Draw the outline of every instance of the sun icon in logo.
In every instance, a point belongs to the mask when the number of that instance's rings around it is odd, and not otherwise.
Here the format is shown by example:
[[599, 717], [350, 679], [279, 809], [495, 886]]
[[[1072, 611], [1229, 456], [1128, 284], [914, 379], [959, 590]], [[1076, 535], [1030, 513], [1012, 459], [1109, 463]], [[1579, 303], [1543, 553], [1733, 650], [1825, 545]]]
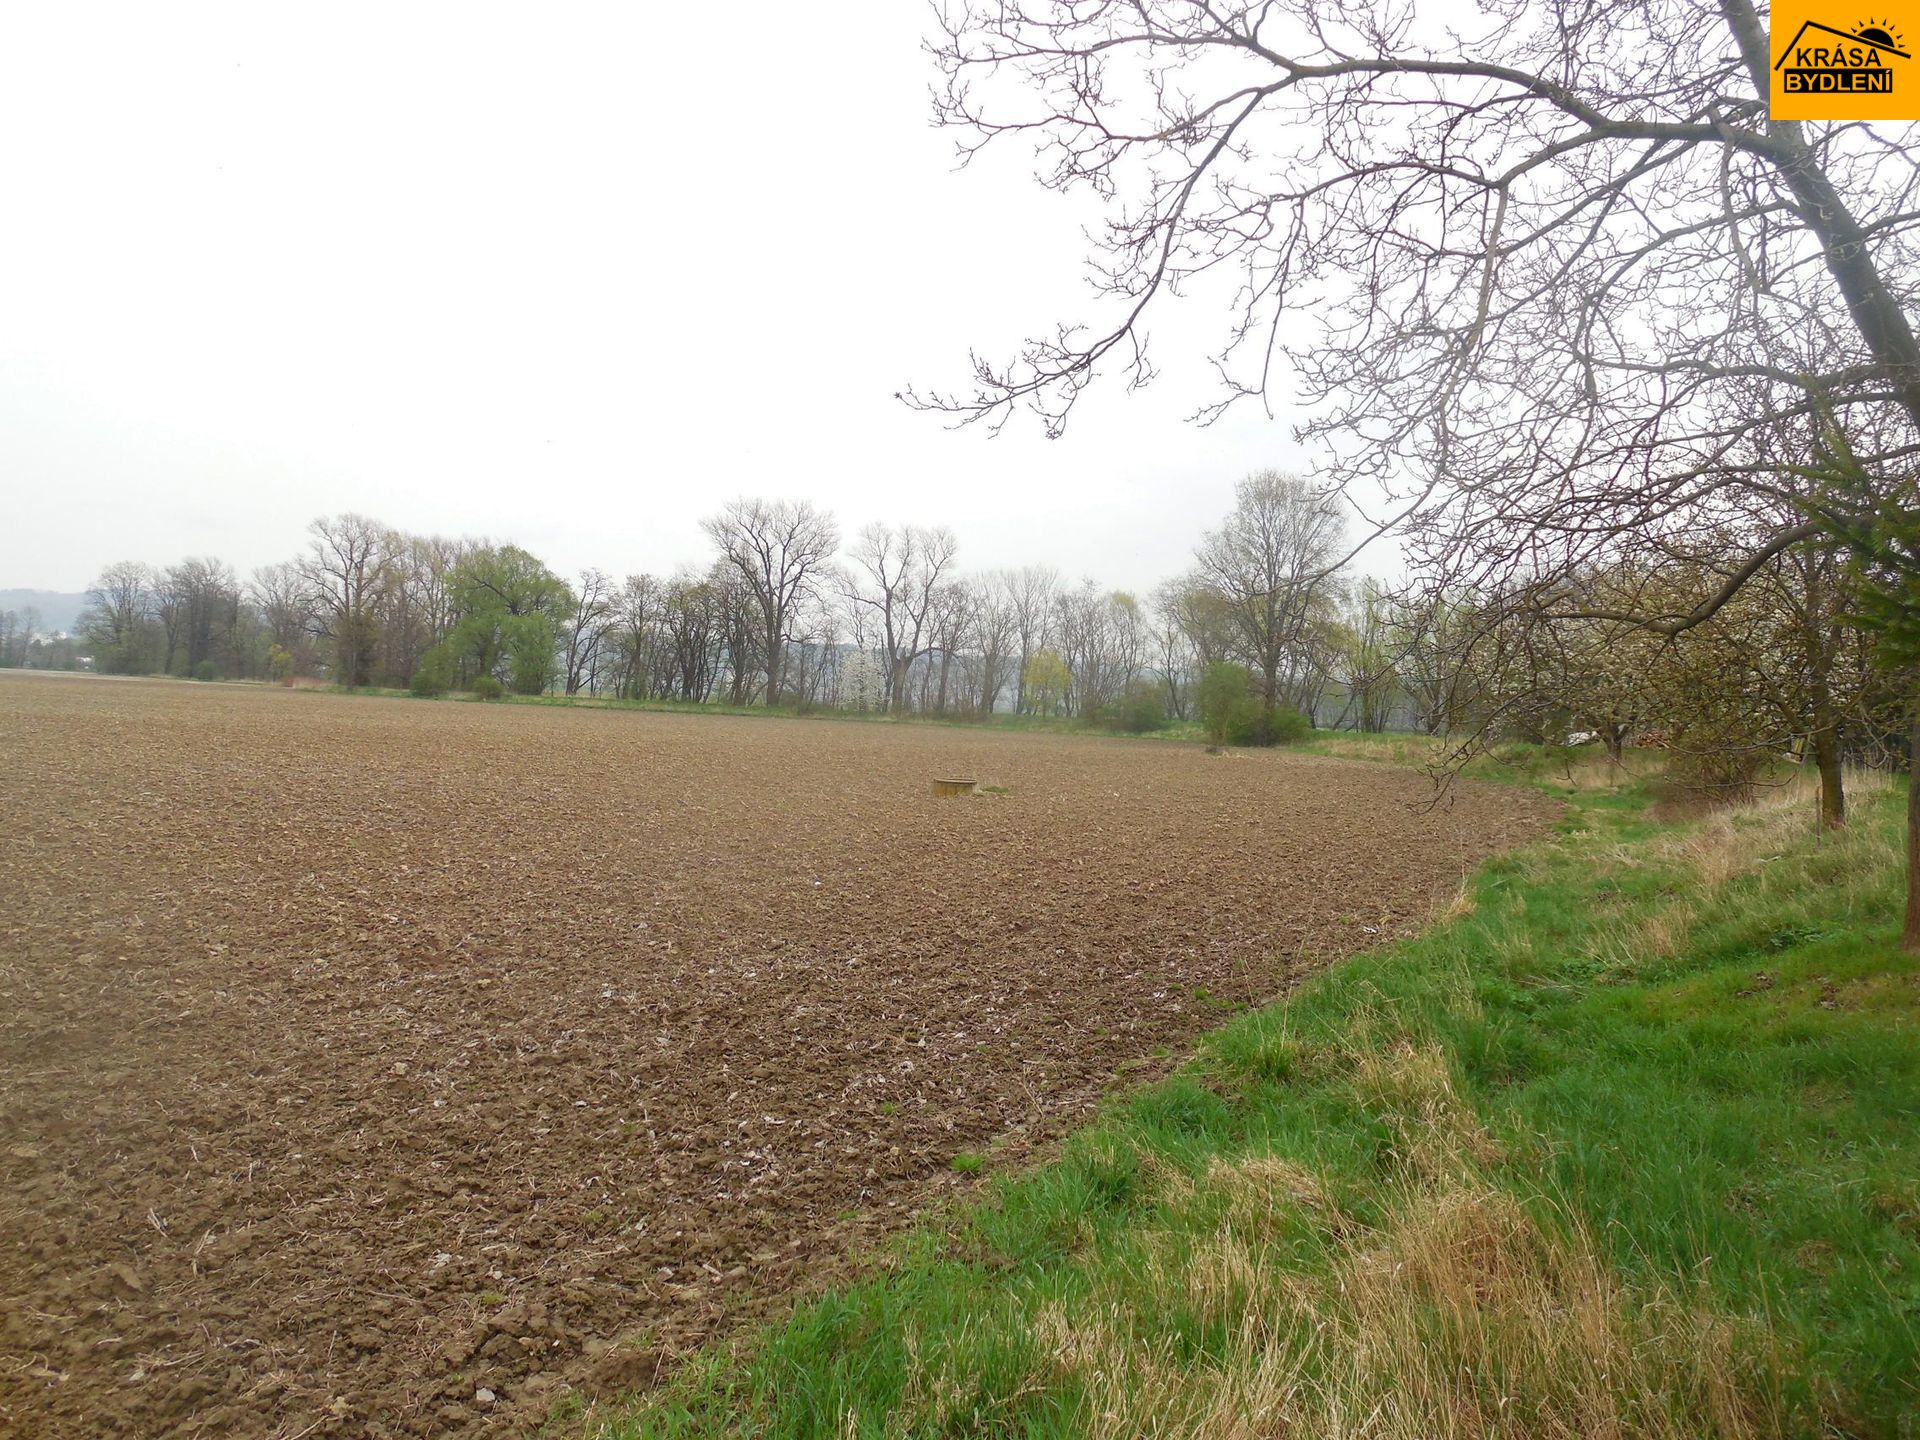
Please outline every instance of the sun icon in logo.
[[1877, 47], [1889, 50], [1900, 50], [1904, 48], [1904, 41], [1892, 28], [1892, 21], [1871, 21], [1859, 26], [1856, 31], [1857, 38]]

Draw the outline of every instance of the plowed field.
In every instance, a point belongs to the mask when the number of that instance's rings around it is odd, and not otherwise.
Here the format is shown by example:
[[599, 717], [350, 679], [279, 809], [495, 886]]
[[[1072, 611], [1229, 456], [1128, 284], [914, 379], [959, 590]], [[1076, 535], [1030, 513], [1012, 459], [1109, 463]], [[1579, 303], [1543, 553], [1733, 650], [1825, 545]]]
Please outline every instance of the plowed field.
[[[1105, 1089], [1150, 1070], [1236, 1003], [1269, 997], [1305, 970], [1425, 922], [1478, 861], [1539, 831], [1546, 804], [1516, 791], [1463, 785], [1450, 808], [1423, 812], [1424, 780], [1387, 767], [1165, 744], [905, 726], [446, 703], [0, 673], [0, 1435], [332, 1436], [518, 1433], [568, 1387], [643, 1384], [665, 1356], [760, 1300], [821, 1279], [857, 1244], [964, 1180], [950, 1166], [961, 1151], [1012, 1155], [1073, 1125]], [[929, 780], [956, 770], [1006, 792], [937, 800]]]

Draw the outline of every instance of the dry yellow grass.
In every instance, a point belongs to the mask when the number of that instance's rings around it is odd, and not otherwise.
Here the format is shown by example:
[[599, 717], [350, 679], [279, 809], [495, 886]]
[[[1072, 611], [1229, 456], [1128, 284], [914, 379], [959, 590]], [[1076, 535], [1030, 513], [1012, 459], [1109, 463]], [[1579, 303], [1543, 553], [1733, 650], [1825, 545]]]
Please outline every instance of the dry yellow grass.
[[[1690, 882], [1653, 913], [1598, 935], [1588, 952], [1614, 970], [1628, 974], [1647, 961], [1670, 958], [1682, 952], [1700, 917], [1700, 904], [1734, 880], [1761, 872], [1810, 836], [1827, 849], [1836, 884], [1881, 874], [1898, 859], [1892, 836], [1872, 827], [1853, 826], [1822, 836], [1819, 831], [1819, 780], [1803, 771], [1741, 803], [1714, 811], [1656, 843], [1642, 857], [1621, 846], [1607, 856], [1616, 867], [1668, 864], [1683, 870]], [[1849, 769], [1844, 780], [1850, 806], [1861, 812], [1890, 787], [1891, 778], [1881, 770]]]
[[[1782, 784], [1767, 789], [1745, 804], [1715, 813], [1676, 839], [1676, 844], [1704, 884], [1717, 885], [1752, 871], [1781, 854], [1796, 840], [1817, 832], [1819, 824], [1819, 783], [1817, 777], [1801, 771]], [[1850, 806], [1860, 807], [1886, 791], [1892, 780], [1886, 772], [1850, 768], [1845, 775], [1845, 790]]]
[[[1753, 1374], [1753, 1338], [1687, 1296], [1628, 1289], [1578, 1223], [1545, 1224], [1486, 1175], [1502, 1151], [1456, 1092], [1439, 1050], [1405, 1043], [1350, 1053], [1357, 1090], [1396, 1128], [1406, 1162], [1388, 1214], [1368, 1224], [1345, 1212], [1316, 1174], [1272, 1156], [1213, 1162], [1199, 1179], [1163, 1175], [1157, 1201], [1171, 1215], [1201, 1205], [1215, 1223], [1199, 1235], [1175, 1219], [1145, 1236], [1137, 1256], [1077, 1303], [1045, 1303], [1031, 1322], [1039, 1357], [1030, 1388], [1065, 1386], [1083, 1397], [1077, 1430], [1092, 1440], [1269, 1440], [1290, 1435], [1325, 1440], [1685, 1440], [1774, 1436], [1782, 1426], [1765, 1376]], [[941, 1433], [968, 1417], [968, 1377], [917, 1363], [913, 1379], [887, 1433]], [[1332, 1266], [1305, 1271], [1290, 1261], [1285, 1235], [1305, 1227], [1330, 1248]], [[1171, 1311], [1191, 1318], [1191, 1329], [1225, 1339], [1200, 1357], [1153, 1321]]]
[[[1438, 1440], [1443, 1437], [1740, 1437], [1775, 1433], [1775, 1417], [1751, 1398], [1766, 1391], [1739, 1372], [1727, 1323], [1673, 1297], [1632, 1300], [1583, 1232], [1545, 1229], [1513, 1196], [1486, 1183], [1478, 1169], [1498, 1151], [1454, 1094], [1438, 1051], [1401, 1047], [1359, 1079], [1397, 1117], [1412, 1148], [1411, 1180], [1383, 1225], [1362, 1226], [1341, 1215], [1314, 1178], [1283, 1162], [1257, 1160], [1214, 1166], [1205, 1183], [1226, 1214], [1209, 1240], [1149, 1252], [1129, 1296], [1083, 1307], [1073, 1318], [1054, 1306], [1038, 1322], [1043, 1348], [1088, 1397], [1086, 1434], [1106, 1440], [1148, 1435], [1220, 1440], [1291, 1435], [1378, 1440]], [[1146, 1290], [1229, 1337], [1222, 1357], [1199, 1365], [1135, 1338], [1141, 1280]], [[1269, 1241], [1281, 1212], [1303, 1210], [1336, 1235], [1337, 1258], [1330, 1278], [1304, 1279]]]

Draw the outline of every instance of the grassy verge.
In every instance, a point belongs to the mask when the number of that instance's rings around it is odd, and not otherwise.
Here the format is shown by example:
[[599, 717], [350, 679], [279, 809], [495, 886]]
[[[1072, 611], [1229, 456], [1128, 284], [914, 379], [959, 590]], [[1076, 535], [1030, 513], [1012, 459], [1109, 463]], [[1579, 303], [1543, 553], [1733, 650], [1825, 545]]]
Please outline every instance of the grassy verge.
[[1435, 932], [1349, 963], [1212, 1036], [1185, 1072], [1114, 1104], [1052, 1164], [995, 1181], [963, 1211], [906, 1238], [864, 1283], [800, 1305], [786, 1322], [692, 1356], [659, 1391], [572, 1421], [605, 1440], [709, 1435], [848, 1436], [1711, 1436], [1920, 1434], [1920, 972], [1896, 950], [1898, 807], [1884, 789], [1858, 794], [1856, 825], [1842, 837], [1815, 836], [1806, 791], [1783, 789], [1739, 813], [1681, 826], [1651, 823], [1638, 796], [1578, 791], [1554, 840], [1487, 867]]

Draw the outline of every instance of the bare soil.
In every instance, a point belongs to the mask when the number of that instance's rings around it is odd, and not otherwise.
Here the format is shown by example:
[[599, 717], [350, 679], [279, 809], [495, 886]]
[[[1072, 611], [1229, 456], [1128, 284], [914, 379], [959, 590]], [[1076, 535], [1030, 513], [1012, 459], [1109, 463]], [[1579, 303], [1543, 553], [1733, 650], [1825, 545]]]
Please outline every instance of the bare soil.
[[[913, 726], [395, 701], [276, 690], [0, 674], [0, 1435], [416, 1436], [522, 1432], [566, 1393], [644, 1385], [669, 1356], [772, 1297], [830, 1276], [852, 1249], [969, 1179], [950, 1169], [958, 1152], [1014, 1153], [1071, 1128], [1109, 1088], [1318, 965], [1426, 923], [1479, 860], [1537, 834], [1550, 807], [1521, 791], [1464, 784], [1448, 808], [1425, 811], [1426, 781], [1384, 766], [1177, 745]], [[932, 777], [971, 774], [1007, 793], [935, 799]]]

